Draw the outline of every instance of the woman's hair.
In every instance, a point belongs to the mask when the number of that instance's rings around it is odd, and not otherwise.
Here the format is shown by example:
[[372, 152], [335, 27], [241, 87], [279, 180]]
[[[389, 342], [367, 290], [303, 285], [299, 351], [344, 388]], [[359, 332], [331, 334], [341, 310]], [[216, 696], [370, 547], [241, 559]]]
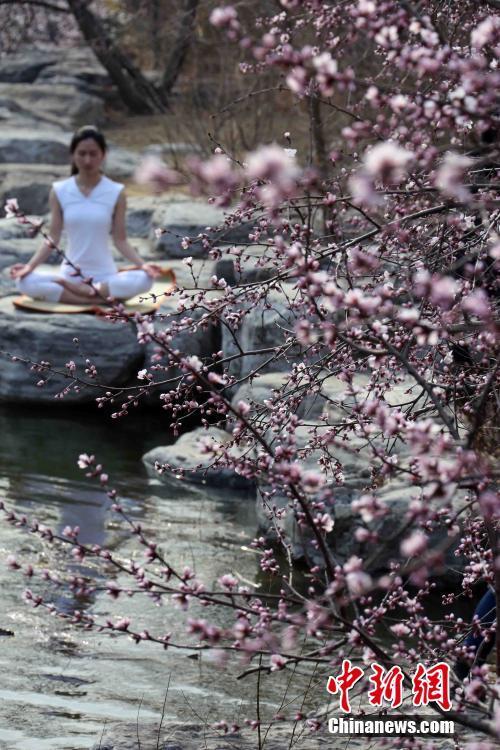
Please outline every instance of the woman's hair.
[[[104, 135], [94, 126], [88, 125], [82, 127], [74, 133], [69, 148], [70, 154], [73, 154], [78, 146], [83, 140], [90, 139], [94, 140], [104, 154], [107, 152], [107, 144]], [[74, 175], [78, 173], [78, 169], [73, 161], [71, 164], [71, 175]]]

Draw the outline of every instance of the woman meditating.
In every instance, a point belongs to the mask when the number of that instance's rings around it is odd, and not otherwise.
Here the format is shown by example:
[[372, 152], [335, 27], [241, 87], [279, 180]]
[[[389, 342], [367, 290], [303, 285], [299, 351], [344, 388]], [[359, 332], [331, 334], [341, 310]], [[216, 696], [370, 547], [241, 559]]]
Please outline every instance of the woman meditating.
[[[120, 300], [126, 300], [136, 295], [148, 292], [161, 269], [155, 264], [143, 262], [135, 249], [128, 243], [126, 233], [126, 200], [122, 184], [115, 182], [103, 175], [102, 168], [107, 149], [105, 138], [99, 130], [92, 126], [86, 126], [75, 132], [70, 145], [72, 177], [53, 183], [49, 200], [51, 215], [49, 234], [54, 244], [58, 246], [64, 228], [68, 241], [66, 256], [81, 272], [81, 276], [75, 274], [75, 268], [64, 259], [58, 273], [45, 273], [35, 270], [53, 252], [53, 244], [46, 240], [27, 264], [16, 264], [9, 270], [19, 290], [35, 299], [73, 304], [89, 303], [96, 296], [103, 299], [110, 297]], [[110, 233], [118, 251], [138, 269], [118, 272], [109, 242]], [[93, 284], [86, 283], [83, 279], [91, 279]]]

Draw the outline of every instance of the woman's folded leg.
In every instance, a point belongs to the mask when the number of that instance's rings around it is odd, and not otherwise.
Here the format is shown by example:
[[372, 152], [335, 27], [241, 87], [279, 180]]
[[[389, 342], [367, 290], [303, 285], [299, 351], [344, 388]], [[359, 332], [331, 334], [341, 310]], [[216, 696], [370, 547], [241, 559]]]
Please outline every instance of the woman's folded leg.
[[34, 271], [16, 282], [17, 289], [24, 294], [34, 299], [47, 301], [56, 303], [60, 301], [64, 291], [63, 287], [57, 280], [57, 275], [45, 273], [38, 271]]
[[[116, 299], [125, 300], [140, 294], [145, 294], [150, 290], [153, 284], [153, 280], [145, 271], [139, 270], [132, 270], [117, 273], [108, 278], [105, 283], [108, 288], [110, 296]], [[103, 292], [107, 291], [103, 288]]]

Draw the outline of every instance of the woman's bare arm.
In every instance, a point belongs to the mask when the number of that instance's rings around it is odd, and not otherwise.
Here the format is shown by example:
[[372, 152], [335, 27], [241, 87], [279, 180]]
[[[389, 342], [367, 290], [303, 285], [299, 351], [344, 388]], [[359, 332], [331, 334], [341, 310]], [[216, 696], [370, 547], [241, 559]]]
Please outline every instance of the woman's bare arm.
[[49, 230], [50, 241], [45, 240], [27, 264], [16, 264], [10, 268], [10, 274], [12, 278], [22, 278], [32, 272], [35, 268], [46, 260], [53, 251], [54, 245], [58, 245], [61, 237], [63, 225], [63, 217], [62, 210], [54, 190], [51, 189], [49, 197], [49, 204], [51, 215]]

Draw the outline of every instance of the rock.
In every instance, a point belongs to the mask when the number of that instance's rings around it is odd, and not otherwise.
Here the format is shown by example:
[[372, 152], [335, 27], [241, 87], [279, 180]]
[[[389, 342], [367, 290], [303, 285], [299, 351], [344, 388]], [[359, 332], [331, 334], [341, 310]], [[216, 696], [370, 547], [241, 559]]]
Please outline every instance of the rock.
[[[345, 395], [346, 384], [326, 371], [317, 379], [321, 384], [321, 388], [318, 392], [301, 397], [297, 385], [293, 383], [288, 384], [290, 380], [290, 372], [269, 372], [258, 375], [250, 381], [243, 383], [234, 394], [231, 402], [235, 405], [241, 400], [262, 406], [266, 400], [275, 403], [278, 398], [300, 398], [300, 403], [293, 407], [293, 411], [298, 416], [309, 420], [318, 418], [324, 413], [329, 423], [342, 419], [344, 413], [342, 406], [347, 406], [352, 403], [352, 397]], [[357, 373], [354, 382], [360, 388], [369, 381], [369, 377], [361, 373]], [[282, 395], [278, 397], [277, 392], [284, 388]]]
[[46, 128], [37, 129], [3, 129], [0, 133], [0, 163], [67, 165], [69, 160], [68, 151], [70, 139], [68, 135]]
[[153, 211], [151, 208], [137, 209], [131, 209], [129, 206], [126, 223], [128, 236], [133, 237], [146, 238], [150, 235]]
[[[205, 310], [199, 309], [179, 314], [177, 310], [178, 296], [175, 295], [164, 301], [155, 322], [155, 331], [160, 332], [178, 321], [181, 328], [178, 333], [174, 333], [169, 344], [170, 348], [181, 352], [183, 356], [196, 355], [202, 360], [210, 357], [220, 349], [220, 329], [212, 323], [203, 325], [199, 322], [205, 314]], [[163, 393], [176, 388], [178, 381], [174, 379], [181, 373], [177, 367], [168, 367], [167, 371], [161, 370], [155, 380], [169, 380], [173, 382], [160, 386], [154, 393]], [[167, 364], [168, 359], [153, 341], [146, 345], [146, 362], [156, 364]], [[182, 330], [186, 322], [189, 326], [189, 330]]]
[[[17, 263], [25, 263], [29, 261], [40, 244], [38, 240], [26, 238], [14, 238], [7, 240], [0, 239], [0, 295], [11, 294], [14, 290], [14, 281], [10, 278], [9, 267]], [[57, 262], [55, 258], [53, 262]]]
[[37, 81], [41, 83], [47, 82], [52, 85], [69, 84], [74, 86], [83, 92], [87, 93], [100, 97], [106, 97], [113, 85], [108, 73], [105, 69], [98, 64], [96, 59], [96, 64], [82, 62], [81, 67], [76, 67], [73, 60], [69, 69], [64, 61], [51, 66], [46, 66], [38, 77]]
[[25, 214], [43, 215], [49, 211], [49, 196], [51, 185], [54, 181], [68, 176], [68, 166], [50, 166], [34, 164], [21, 165], [17, 164], [0, 164], [0, 205], [3, 206], [8, 198], [16, 197], [20, 208]]
[[[168, 230], [156, 240], [156, 251], [163, 256], [169, 258], [183, 258], [189, 256], [196, 258], [204, 258], [208, 256], [208, 252], [198, 237], [202, 234], [206, 234], [212, 239], [216, 238], [221, 241], [234, 243], [248, 240], [248, 231], [243, 227], [237, 227], [231, 228], [225, 225], [225, 215], [222, 210], [208, 203], [186, 199], [171, 202], [158, 208], [153, 214], [153, 229], [163, 229]], [[190, 238], [190, 243], [186, 249], [181, 246], [181, 242], [184, 237]]]
[[25, 83], [29, 84], [34, 82], [45, 68], [56, 63], [58, 58], [57, 53], [49, 54], [45, 54], [30, 50], [30, 52], [24, 53], [11, 54], [3, 60], [0, 66], [0, 83]]
[[27, 234], [27, 230], [26, 226], [19, 224], [16, 219], [8, 218], [0, 218], [0, 241], [18, 238], [25, 238]]
[[29, 85], [18, 83], [0, 83], [0, 100], [7, 102], [11, 101], [24, 110], [34, 113], [38, 119], [47, 123], [63, 123], [70, 129], [89, 123], [96, 124], [102, 123], [104, 119], [104, 105], [101, 99], [81, 91], [77, 87], [67, 84], [36, 83]]
[[[137, 725], [133, 723], [128, 724], [107, 722], [98, 743], [94, 744], [91, 750], [140, 750], [140, 746], [144, 748], [163, 750], [224, 750], [256, 750], [255, 731], [245, 727], [234, 733], [223, 735], [221, 731], [213, 729], [211, 725], [216, 719], [225, 718], [221, 708], [221, 715], [212, 717], [210, 722], [197, 725], [186, 722], [162, 721], [160, 733], [157, 724], [149, 724], [141, 719], [139, 744]], [[274, 722], [266, 733], [265, 750], [282, 750], [289, 747], [293, 729], [290, 722]], [[296, 744], [297, 750], [324, 750], [326, 746], [323, 732], [312, 732], [300, 725], [300, 731]], [[349, 746], [354, 750], [366, 747], [366, 738], [358, 739], [350, 737]], [[341, 737], [338, 741], [327, 740], [328, 747], [332, 750], [341, 750], [345, 744], [345, 737]]]
[[108, 142], [108, 150], [104, 168], [106, 173], [111, 179], [118, 180], [128, 179], [133, 176], [140, 160], [140, 155], [136, 152], [130, 150]]
[[[95, 403], [96, 397], [102, 394], [106, 386], [123, 384], [136, 375], [144, 360], [144, 348], [137, 341], [136, 334], [132, 327], [125, 324], [114, 325], [105, 319], [86, 314], [79, 315], [41, 314], [18, 311], [12, 306], [12, 297], [0, 298], [0, 351], [4, 352], [0, 375], [0, 403], [54, 403], [54, 397], [73, 381], [61, 375], [33, 372], [21, 362], [13, 362], [5, 353], [29, 359], [34, 362], [50, 361], [54, 367], [64, 371], [66, 362], [73, 359], [78, 369], [77, 374], [88, 381], [84, 371], [86, 358], [90, 359], [97, 368], [98, 374], [94, 382], [103, 384], [103, 388], [81, 388], [77, 391], [72, 390], [63, 398], [63, 403]], [[44, 387], [37, 387], [36, 382], [48, 378]], [[79, 348], [72, 342], [75, 337], [79, 339]]]
[[169, 483], [178, 482], [169, 470], [159, 474], [155, 469], [155, 463], [168, 464], [178, 469], [182, 469], [184, 474], [184, 481], [200, 484], [212, 485], [218, 487], [236, 489], [246, 489], [252, 486], [251, 482], [245, 478], [240, 476], [232, 469], [224, 467], [219, 468], [211, 466], [214, 462], [214, 455], [201, 453], [200, 446], [200, 439], [223, 445], [229, 441], [231, 437], [228, 433], [215, 427], [210, 427], [210, 429], [198, 428], [181, 436], [173, 445], [159, 446], [146, 453], [143, 457], [143, 461], [151, 474]]
[[[262, 245], [252, 244], [248, 250], [246, 246], [227, 246], [228, 253], [224, 252], [226, 248], [222, 247], [222, 256], [219, 262], [220, 266], [216, 271], [216, 275], [225, 279], [232, 286], [265, 281], [276, 275], [281, 270], [269, 265], [265, 257], [269, 247]], [[239, 259], [237, 268], [235, 260], [235, 253], [238, 252]]]
[[56, 131], [61, 132], [63, 128], [61, 122], [49, 117], [40, 119], [34, 112], [24, 109], [15, 102], [10, 99], [0, 98], [0, 120], [2, 128], [17, 129], [31, 129], [35, 130], [40, 127], [41, 122], [46, 127]]
[[148, 145], [145, 151], [146, 154], [156, 156], [160, 158], [164, 158], [173, 155], [183, 155], [195, 153], [202, 153], [203, 149], [195, 143], [171, 142], [167, 142], [165, 143], [156, 143]]
[[[283, 345], [293, 329], [295, 321], [293, 312], [285, 302], [283, 295], [273, 295], [270, 309], [265, 309], [260, 306], [250, 309], [243, 319], [239, 328], [233, 331], [243, 351], [267, 350], [261, 353], [234, 359], [229, 365], [228, 369], [230, 374], [238, 380], [245, 377], [258, 367], [260, 373], [275, 371], [287, 371], [291, 369], [291, 363], [299, 361], [300, 350], [296, 348], [288, 350], [286, 359], [283, 355], [273, 360], [273, 351]], [[222, 349], [226, 357], [238, 354], [239, 350], [231, 333], [226, 326], [222, 326]]]

